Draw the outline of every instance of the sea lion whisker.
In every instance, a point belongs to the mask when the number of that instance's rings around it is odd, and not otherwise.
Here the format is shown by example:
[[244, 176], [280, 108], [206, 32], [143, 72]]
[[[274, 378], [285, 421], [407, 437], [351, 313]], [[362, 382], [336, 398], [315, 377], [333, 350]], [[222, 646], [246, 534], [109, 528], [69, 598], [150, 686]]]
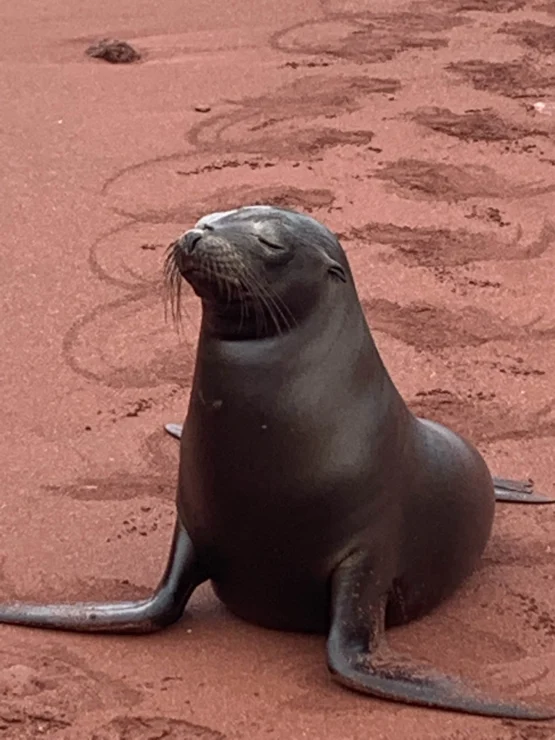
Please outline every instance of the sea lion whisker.
[[221, 281], [220, 276], [217, 271], [213, 260], [209, 255], [203, 264], [203, 270], [206, 274], [209, 281], [213, 281], [215, 280], [217, 288], [218, 294], [222, 294], [221, 285]]
[[164, 308], [165, 318], [167, 321], [168, 302], [170, 302], [172, 318], [175, 324], [179, 327], [181, 323], [181, 302], [182, 280], [176, 260], [176, 253], [178, 246], [178, 242], [172, 242], [167, 249], [167, 254], [164, 260], [163, 268], [164, 286]]
[[267, 332], [267, 324], [266, 311], [264, 310], [265, 304], [258, 282], [243, 260], [241, 260], [240, 269], [237, 264], [230, 265], [230, 270], [239, 283], [244, 293], [242, 297], [244, 306], [248, 309], [248, 303], [246, 299], [247, 296], [251, 298], [255, 321], [255, 331], [257, 336], [262, 332]]
[[246, 279], [246, 287], [248, 294], [253, 300], [253, 305], [255, 321], [255, 332], [256, 336], [262, 335], [267, 329], [267, 323], [266, 314], [264, 308], [264, 303], [257, 286], [252, 284]]
[[278, 334], [282, 334], [282, 329], [276, 313], [276, 307], [271, 297], [263, 284], [252, 276], [251, 290], [255, 290], [265, 311], [264, 312], [265, 321], [264, 328], [265, 332], [267, 329], [267, 316], [271, 319]]
[[247, 305], [245, 295], [246, 285], [245, 287], [243, 277], [239, 272], [235, 263], [231, 263], [229, 267], [230, 271], [235, 278], [237, 282], [235, 286], [236, 290], [237, 300], [239, 304], [240, 311], [240, 315], [238, 331], [239, 335], [240, 335], [243, 328], [246, 315], [246, 311]]
[[249, 277], [251, 281], [249, 284], [249, 288], [250, 292], [256, 295], [258, 305], [260, 309], [260, 314], [263, 322], [261, 330], [263, 336], [268, 333], [268, 317], [272, 320], [278, 333], [281, 333], [279, 322], [277, 322], [271, 305], [267, 299], [262, 285], [252, 274]]
[[[183, 304], [182, 300], [183, 280], [176, 261], [176, 252], [178, 248], [178, 242], [173, 242], [166, 251], [166, 255], [163, 266], [163, 286], [164, 319], [168, 321], [168, 302], [171, 304], [171, 310], [172, 320], [178, 336], [182, 337], [183, 317], [182, 313], [185, 313], [189, 326], [194, 326], [194, 322], [187, 306]], [[189, 340], [185, 338], [186, 352], [194, 363], [194, 357]]]
[[241, 276], [242, 284], [244, 285], [245, 293], [252, 301], [255, 320], [255, 331], [257, 336], [267, 332], [267, 317], [266, 304], [264, 298], [257, 282], [248, 270], [247, 266], [243, 266], [243, 270]]
[[264, 290], [281, 317], [287, 331], [291, 330], [297, 323], [293, 313], [282, 298], [277, 293], [267, 281], [261, 284], [261, 286]]
[[226, 299], [227, 297], [226, 305], [229, 309], [232, 299], [232, 283], [228, 280], [225, 281], [226, 289]]
[[271, 288], [270, 284], [253, 274], [249, 267], [245, 265], [245, 272], [249, 277], [258, 290], [261, 296], [265, 298], [264, 302], [273, 321], [278, 335], [283, 333], [280, 323], [271, 307], [273, 307], [285, 325], [285, 330], [288, 331], [292, 328], [285, 311], [294, 319], [289, 309], [283, 301]]

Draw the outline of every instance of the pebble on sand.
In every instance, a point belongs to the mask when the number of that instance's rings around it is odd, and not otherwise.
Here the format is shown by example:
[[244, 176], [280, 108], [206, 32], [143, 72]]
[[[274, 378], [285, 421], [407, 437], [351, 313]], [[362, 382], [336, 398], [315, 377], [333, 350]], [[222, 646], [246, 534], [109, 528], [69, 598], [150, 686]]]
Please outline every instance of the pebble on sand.
[[87, 48], [86, 53], [90, 57], [102, 59], [113, 64], [119, 64], [132, 63], [140, 60], [141, 54], [125, 41], [120, 41], [112, 39], [103, 39]]

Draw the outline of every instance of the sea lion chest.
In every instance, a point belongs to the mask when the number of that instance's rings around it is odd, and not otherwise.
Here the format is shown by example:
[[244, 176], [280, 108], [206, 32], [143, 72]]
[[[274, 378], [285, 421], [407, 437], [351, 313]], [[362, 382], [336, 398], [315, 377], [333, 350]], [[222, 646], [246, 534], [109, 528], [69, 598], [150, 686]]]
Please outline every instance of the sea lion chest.
[[379, 418], [386, 413], [386, 401], [374, 399], [367, 376], [362, 384], [357, 376], [361, 359], [360, 345], [322, 353], [323, 341], [313, 349], [306, 345], [285, 355], [272, 341], [251, 356], [245, 351], [237, 358], [232, 348], [201, 347], [182, 441], [178, 498], [178, 511], [211, 575], [217, 594], [233, 611], [256, 622], [285, 629], [321, 629], [327, 614], [328, 580], [332, 570], [348, 552], [372, 536], [380, 537], [379, 522], [388, 516], [387, 505], [379, 495], [380, 469], [380, 448], [388, 443]]

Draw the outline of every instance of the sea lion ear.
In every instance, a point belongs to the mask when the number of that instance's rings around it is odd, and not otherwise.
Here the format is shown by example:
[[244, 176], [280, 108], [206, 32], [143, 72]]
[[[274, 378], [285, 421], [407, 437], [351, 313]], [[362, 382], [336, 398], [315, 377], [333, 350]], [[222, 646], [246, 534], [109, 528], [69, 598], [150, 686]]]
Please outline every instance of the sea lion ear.
[[323, 252], [323, 256], [326, 263], [327, 268], [328, 272], [333, 278], [341, 280], [343, 282], [347, 282], [345, 270], [338, 262], [331, 257], [325, 252]]
[[347, 280], [343, 267], [339, 263], [333, 262], [328, 267], [328, 273], [334, 278], [341, 280], [342, 282], [346, 282]]

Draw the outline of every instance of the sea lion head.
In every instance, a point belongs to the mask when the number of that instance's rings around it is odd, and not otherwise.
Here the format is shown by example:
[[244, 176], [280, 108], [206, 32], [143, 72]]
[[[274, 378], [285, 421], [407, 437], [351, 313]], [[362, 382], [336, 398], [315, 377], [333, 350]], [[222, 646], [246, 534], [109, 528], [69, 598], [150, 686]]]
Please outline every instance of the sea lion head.
[[203, 217], [190, 229], [171, 244], [166, 263], [166, 277], [173, 304], [179, 310], [179, 293], [182, 277], [202, 300], [204, 312], [224, 324], [227, 332], [242, 336], [265, 336], [284, 333], [302, 321], [330, 290], [338, 290], [352, 280], [345, 255], [335, 235], [315, 219], [295, 211], [269, 206], [248, 206], [229, 211], [212, 213]]

